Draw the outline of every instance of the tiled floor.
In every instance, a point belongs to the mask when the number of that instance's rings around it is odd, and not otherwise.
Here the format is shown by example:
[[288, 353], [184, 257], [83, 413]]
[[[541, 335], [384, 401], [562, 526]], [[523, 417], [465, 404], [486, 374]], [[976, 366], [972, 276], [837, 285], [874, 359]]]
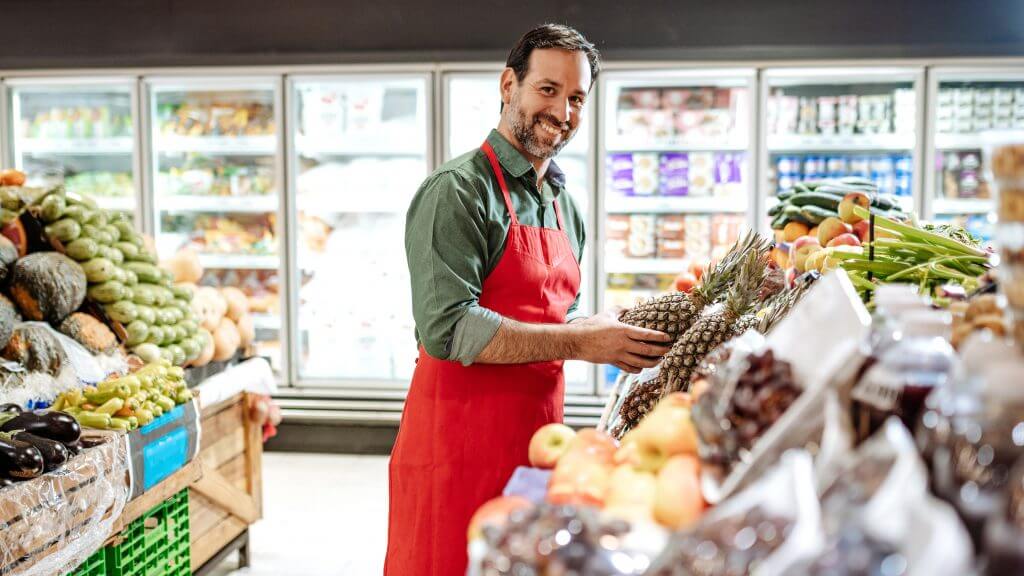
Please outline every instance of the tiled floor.
[[237, 559], [232, 557], [214, 572], [214, 576], [376, 576], [381, 574], [386, 544], [387, 508], [387, 458], [379, 456], [354, 456], [266, 453], [264, 457], [264, 518], [250, 529], [252, 561], [249, 569], [235, 570]]

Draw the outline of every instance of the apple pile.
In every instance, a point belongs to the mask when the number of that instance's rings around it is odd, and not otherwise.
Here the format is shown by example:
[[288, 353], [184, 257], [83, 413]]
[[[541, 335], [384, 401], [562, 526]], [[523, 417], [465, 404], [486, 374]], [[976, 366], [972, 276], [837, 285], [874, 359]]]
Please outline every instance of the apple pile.
[[692, 525], [703, 513], [705, 504], [700, 490], [696, 432], [690, 415], [691, 399], [686, 392], [667, 395], [639, 425], [624, 436], [620, 445], [610, 436], [595, 429], [583, 429], [578, 434], [562, 424], [550, 424], [538, 430], [531, 441], [529, 453], [531, 466], [554, 469], [548, 487], [547, 500], [554, 504], [586, 505], [601, 508], [607, 515], [635, 522], [656, 522], [670, 529], [681, 529]]

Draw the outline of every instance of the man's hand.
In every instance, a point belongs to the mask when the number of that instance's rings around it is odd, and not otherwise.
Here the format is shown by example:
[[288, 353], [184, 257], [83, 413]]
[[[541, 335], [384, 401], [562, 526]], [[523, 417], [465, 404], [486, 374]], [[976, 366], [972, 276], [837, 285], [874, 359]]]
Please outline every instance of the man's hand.
[[654, 367], [671, 348], [671, 336], [665, 333], [632, 326], [619, 322], [616, 312], [606, 312], [571, 323], [572, 328], [577, 332], [575, 358], [598, 364], [610, 364], [630, 373], [637, 373], [643, 368]]

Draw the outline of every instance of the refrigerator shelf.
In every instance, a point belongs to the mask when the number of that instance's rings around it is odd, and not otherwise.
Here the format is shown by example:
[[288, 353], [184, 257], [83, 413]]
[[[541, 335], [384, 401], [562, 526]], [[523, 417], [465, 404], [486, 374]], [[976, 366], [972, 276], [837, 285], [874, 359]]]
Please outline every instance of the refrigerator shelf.
[[619, 257], [609, 257], [605, 260], [605, 273], [658, 274], [678, 274], [686, 270], [688, 262], [683, 259], [669, 259], [653, 258], [647, 259]]
[[994, 199], [986, 199], [964, 198], [960, 199], [936, 198], [933, 205], [933, 212], [936, 214], [951, 215], [966, 214], [985, 214], [994, 209]]
[[712, 197], [689, 197], [685, 196], [671, 197], [655, 197], [621, 196], [619, 197], [610, 197], [606, 200], [605, 211], [610, 214], [617, 213], [657, 213], [662, 214], [685, 213], [691, 214], [710, 213], [744, 213], [747, 209], [747, 198]]
[[267, 270], [278, 269], [280, 262], [280, 257], [276, 255], [221, 254], [213, 254], [205, 253], [199, 255], [200, 264], [207, 269], [258, 269]]
[[783, 134], [781, 135], [769, 135], [767, 139], [767, 146], [770, 152], [774, 153], [787, 152], [822, 152], [877, 151], [895, 151], [912, 150], [915, 146], [914, 134], [837, 135], [807, 135]]
[[228, 155], [245, 155], [268, 156], [276, 153], [277, 139], [275, 135], [263, 136], [251, 136], [235, 137], [213, 136], [186, 137], [174, 135], [158, 135], [155, 141], [155, 147], [159, 153], [168, 154], [198, 153]]
[[699, 142], [681, 140], [662, 143], [652, 143], [648, 141], [631, 141], [609, 142], [606, 148], [606, 152], [690, 152], [713, 151], [746, 151], [748, 147], [747, 143], [724, 140], [716, 142], [712, 141]]
[[421, 145], [408, 145], [417, 143], [403, 142], [399, 143], [391, 142], [367, 142], [363, 139], [354, 145], [344, 143], [340, 141], [329, 141], [298, 136], [296, 140], [296, 149], [300, 156], [361, 157], [426, 157], [425, 147]]
[[93, 195], [92, 197], [101, 208], [114, 211], [129, 212], [134, 210], [136, 202], [134, 197], [112, 196], [99, 196]]
[[18, 142], [19, 151], [26, 154], [81, 155], [111, 155], [132, 154], [134, 143], [131, 137], [118, 137], [116, 138], [79, 138], [57, 139], [27, 138]]
[[278, 198], [276, 193], [263, 195], [241, 196], [168, 195], [160, 196], [158, 209], [162, 212], [186, 212], [190, 213], [211, 212], [236, 213], [265, 213], [276, 212], [278, 207]]
[[[981, 133], [939, 133], [935, 135], [935, 148], [938, 150], [978, 150], [985, 148], [985, 143]], [[1024, 140], [1024, 130], [1016, 130], [1011, 132]]]

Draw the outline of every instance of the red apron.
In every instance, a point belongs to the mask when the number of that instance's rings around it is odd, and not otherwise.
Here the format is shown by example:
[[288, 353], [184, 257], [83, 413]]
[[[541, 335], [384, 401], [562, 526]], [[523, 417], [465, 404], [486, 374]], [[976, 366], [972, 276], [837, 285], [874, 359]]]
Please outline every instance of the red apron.
[[[453, 576], [465, 574], [467, 566], [467, 530], [472, 514], [486, 501], [499, 495], [516, 466], [528, 464], [528, 445], [533, 433], [544, 424], [563, 421], [564, 389], [562, 360], [515, 365], [475, 364], [469, 366], [433, 358], [421, 348], [389, 466], [390, 503], [388, 545], [384, 573], [389, 576]], [[559, 229], [519, 225], [501, 169], [492, 147], [486, 141], [482, 148], [499, 183], [511, 221], [503, 257], [483, 284], [479, 304], [516, 321], [535, 323], [562, 323], [580, 288], [580, 270], [565, 231], [557, 199], [554, 203]]]

